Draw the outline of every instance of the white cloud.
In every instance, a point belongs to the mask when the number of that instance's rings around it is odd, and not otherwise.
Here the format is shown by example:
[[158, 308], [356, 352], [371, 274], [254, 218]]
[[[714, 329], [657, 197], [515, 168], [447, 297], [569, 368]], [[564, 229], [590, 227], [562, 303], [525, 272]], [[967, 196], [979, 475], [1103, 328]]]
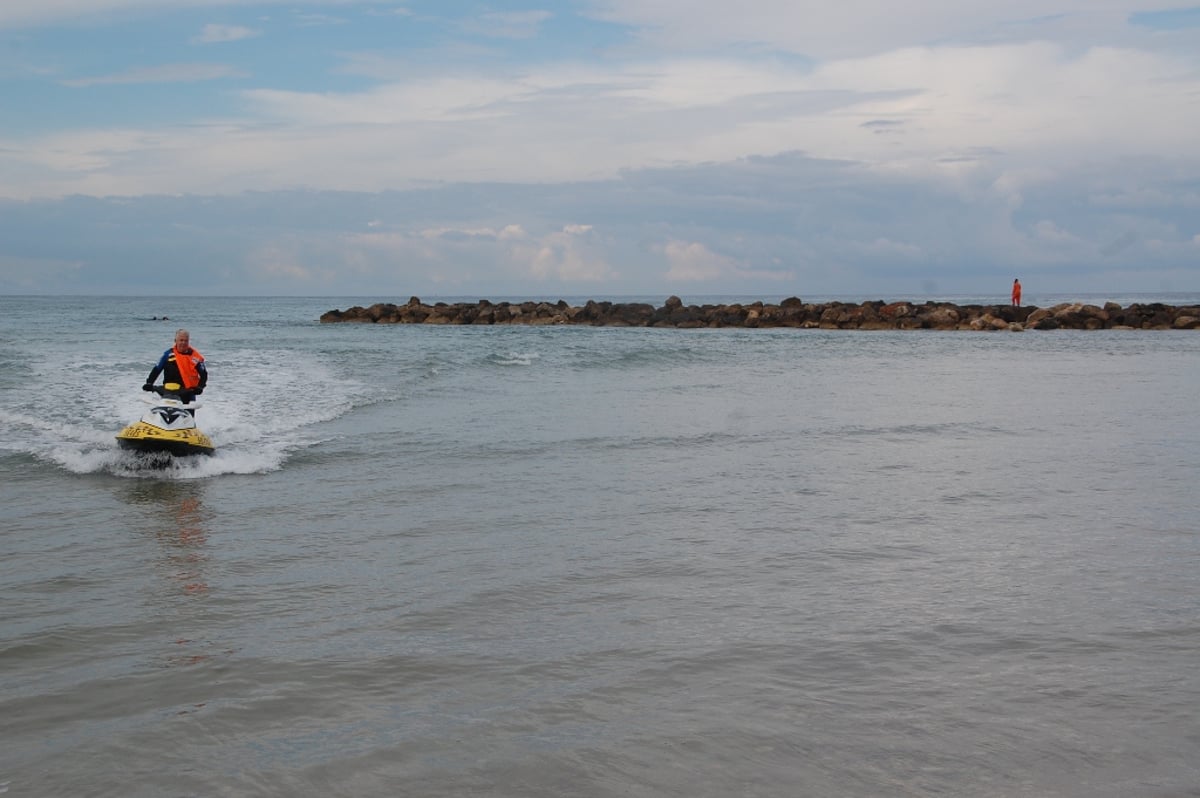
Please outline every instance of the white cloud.
[[[902, 46], [950, 41], [1077, 36], [1095, 42], [1100, 34], [1125, 28], [1130, 14], [1139, 11], [1156, 11], [1194, 7], [1194, 0], [1012, 0], [1004, 5], [974, 0], [920, 0], [907, 4], [901, 11], [889, 0], [844, 0], [838, 3], [800, 3], [793, 0], [745, 0], [732, 4], [724, 0], [589, 0], [581, 5], [584, 12], [603, 20], [632, 28], [656, 47], [673, 46], [691, 50], [733, 43], [752, 43], [820, 57], [834, 57]], [[74, 20], [88, 15], [107, 16], [129, 11], [162, 11], [162, 0], [6, 0], [0, 6], [0, 27]], [[172, 0], [171, 9], [253, 7], [272, 5], [298, 5], [290, 0]], [[377, 8], [375, 0], [304, 0], [307, 8], [360, 6], [372, 12], [412, 16], [408, 8]], [[549, 11], [491, 12], [495, 21], [517, 26], [540, 22]], [[881, 23], [866, 25], [863, 20], [877, 20]]]
[[302, 13], [294, 12], [293, 20], [299, 27], [318, 27], [337, 26], [347, 24], [347, 20], [344, 18], [322, 13]]
[[[114, 15], [127, 12], [160, 11], [164, 7], [160, 0], [5, 0], [0, 5], [0, 29], [30, 25], [41, 25], [58, 22], [73, 22], [86, 17], [110, 18]], [[172, 0], [171, 7], [175, 9], [210, 7], [226, 7], [240, 5], [261, 5], [285, 0], [217, 0]]]
[[288, 247], [275, 240], [256, 249], [247, 256], [247, 264], [252, 274], [257, 277], [269, 280], [278, 280], [311, 282], [319, 275], [301, 262], [301, 255], [297, 247]]
[[246, 72], [229, 65], [194, 63], [192, 64], [172, 64], [132, 69], [121, 73], [60, 81], [63, 85], [74, 88], [82, 88], [99, 85], [167, 83], [180, 83], [215, 80], [229, 78], [243, 78], [248, 76]]
[[739, 270], [740, 264], [733, 259], [715, 253], [702, 243], [673, 240], [666, 243], [662, 251], [669, 265], [666, 278], [671, 281], [713, 281], [730, 275]]
[[479, 239], [496, 240], [499, 236], [495, 229], [486, 227], [480, 228], [435, 227], [420, 230], [418, 235], [426, 240], [449, 239], [456, 239], [460, 240], [477, 238]]
[[192, 43], [205, 44], [230, 42], [256, 37], [261, 33], [252, 29], [240, 26], [213, 24], [206, 24], [201, 33], [192, 39]]
[[910, 243], [895, 241], [885, 237], [881, 237], [861, 246], [861, 253], [874, 257], [915, 259], [926, 255], [921, 247]]
[[1097, 207], [1124, 209], [1140, 208], [1145, 209], [1158, 209], [1178, 207], [1200, 209], [1200, 191], [1184, 189], [1167, 186], [1132, 186], [1116, 192], [1098, 192], [1091, 195], [1088, 200]]
[[1015, 0], [1001, 4], [972, 0], [919, 0], [900, 7], [886, 0], [843, 0], [837, 4], [788, 0], [743, 0], [735, 4], [722, 0], [593, 0], [593, 14], [607, 21], [634, 26], [649, 46], [692, 50], [735, 43], [752, 44], [819, 58], [843, 58], [910, 46], [955, 42], [990, 42], [1010, 40], [1056, 38], [1092, 42], [1124, 32], [1131, 12], [1192, 7], [1195, 0]]
[[514, 260], [528, 262], [528, 273], [539, 280], [551, 279], [565, 281], [599, 282], [616, 278], [617, 274], [608, 264], [590, 239], [591, 225], [570, 224], [564, 227], [560, 232], [550, 233], [531, 245], [517, 245], [512, 251]]
[[542, 10], [533, 11], [501, 12], [488, 12], [466, 20], [462, 24], [463, 29], [467, 32], [495, 38], [510, 39], [530, 39], [537, 36], [543, 23], [553, 17], [552, 13]]
[[537, 282], [575, 282], [594, 283], [614, 279], [618, 276], [603, 257], [603, 242], [596, 239], [592, 225], [566, 224], [561, 229], [533, 237], [519, 225], [511, 224], [498, 227], [463, 227], [447, 226], [427, 227], [406, 231], [357, 233], [343, 236], [339, 246], [345, 257], [356, 257], [366, 271], [379, 275], [398, 269], [410, 273], [414, 279], [425, 279], [444, 285], [464, 285], [484, 279], [533, 280]]
[[[252, 89], [243, 94], [247, 109], [242, 119], [194, 119], [133, 134], [161, 150], [193, 152], [196, 159], [154, 164], [163, 171], [136, 179], [124, 170], [154, 156], [153, 149], [91, 174], [86, 187], [67, 174], [52, 182], [64, 192], [116, 193], [157, 180], [168, 191], [269, 189], [294, 186], [371, 191], [414, 185], [417, 181], [573, 181], [615, 176], [623, 170], [679, 163], [724, 162], [747, 156], [803, 151], [814, 157], [855, 160], [883, 170], [925, 175], [931, 181], [959, 183], [986, 163], [1003, 164], [1004, 179], [1041, 173], [1052, 179], [1079, 163], [1148, 156], [1175, 159], [1186, 169], [1200, 168], [1191, 132], [1200, 127], [1200, 105], [1183, 100], [1200, 92], [1200, 73], [1184, 74], [1188, 65], [1168, 56], [1129, 51], [1095, 50], [1073, 55], [1050, 43], [979, 48], [918, 49], [829, 63], [814, 69], [719, 60], [646, 62], [613, 67], [557, 64], [528, 69], [519, 76], [470, 74], [415, 76], [351, 94]], [[157, 67], [74, 81], [71, 85], [210, 80], [243, 76], [234, 67], [204, 64]], [[66, 160], [92, 160], [109, 131], [85, 129], [57, 137], [0, 142], [12, 159], [31, 157], [49, 141]], [[901, 121], [892, 136], [877, 136], [872, 121]], [[7, 191], [16, 197], [23, 187], [9, 185]]]
[[[183, 8], [262, 13], [273, 0], [183, 0], [166, 6], [156, 0], [11, 0], [0, 4], [0, 28], [58, 19], [73, 25], [98, 19], [96, 46], [120, 56], [90, 76], [72, 76], [64, 104], [43, 117], [36, 108], [0, 133], [0, 196], [22, 201], [76, 195], [135, 198], [144, 195], [204, 195], [235, 208], [239, 192], [353, 192], [344, 225], [298, 224], [295, 239], [247, 231], [236, 259], [261, 276], [320, 282], [334, 274], [470, 286], [483, 277], [532, 283], [616, 281], [616, 263], [629, 280], [703, 282], [704, 287], [777, 284], [803, 278], [916, 274], [945, 286], [962, 263], [1002, 260], [1058, 265], [1102, 257], [1113, 270], [1130, 258], [1195, 258], [1195, 209], [1200, 207], [1200, 157], [1193, 134], [1200, 126], [1200, 30], [1158, 31], [1129, 24], [1135, 11], [1193, 6], [1196, 0], [1014, 0], [1006, 5], [957, 0], [917, 0], [900, 11], [881, 0], [848, 0], [835, 6], [784, 0], [600, 0], [457, 18], [444, 8], [434, 16], [357, 0], [303, 0], [285, 7], [290, 22], [347, 22], [334, 37], [303, 30], [314, 56], [284, 78], [258, 66], [296, 26], [277, 26], [254, 46], [222, 48], [226, 64], [145, 65], [135, 53], [110, 46], [118, 35], [153, 36]], [[627, 29], [606, 30], [563, 62], [544, 61], [547, 52], [565, 52], [562, 39], [521, 39], [586, 26], [569, 15], [581, 8]], [[207, 25], [195, 43], [229, 42], [255, 33], [250, 27]], [[389, 24], [407, 44], [388, 49], [354, 36]], [[153, 106], [135, 106], [136, 84], [157, 84], [144, 97], [174, 96], [156, 122]], [[38, 77], [12, 53], [9, 67], [36, 92]], [[52, 50], [36, 60], [59, 75], [68, 63]], [[388, 208], [384, 195], [438, 199]], [[115, 112], [106, 119], [97, 110], [110, 100]]]
[[1034, 229], [1037, 239], [1042, 242], [1050, 244], [1076, 244], [1080, 242], [1076, 236], [1065, 230], [1050, 220], [1041, 220], [1034, 225]]
[[[657, 249], [665, 258], [668, 267], [663, 277], [667, 283], [698, 282], [730, 285], [769, 284], [796, 280], [796, 273], [790, 269], [758, 269], [750, 267], [746, 262], [714, 252], [706, 243], [671, 239]], [[778, 267], [779, 259], [773, 258], [772, 263]]]

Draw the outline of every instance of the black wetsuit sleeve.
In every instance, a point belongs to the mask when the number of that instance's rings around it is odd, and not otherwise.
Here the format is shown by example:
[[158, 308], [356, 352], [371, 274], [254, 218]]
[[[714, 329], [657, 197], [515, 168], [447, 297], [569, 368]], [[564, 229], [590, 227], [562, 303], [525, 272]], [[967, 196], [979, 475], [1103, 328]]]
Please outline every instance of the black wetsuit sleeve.
[[155, 367], [153, 367], [146, 380], [146, 384], [153, 384], [157, 378], [163, 371], [166, 366], [172, 350], [169, 349], [165, 351]]

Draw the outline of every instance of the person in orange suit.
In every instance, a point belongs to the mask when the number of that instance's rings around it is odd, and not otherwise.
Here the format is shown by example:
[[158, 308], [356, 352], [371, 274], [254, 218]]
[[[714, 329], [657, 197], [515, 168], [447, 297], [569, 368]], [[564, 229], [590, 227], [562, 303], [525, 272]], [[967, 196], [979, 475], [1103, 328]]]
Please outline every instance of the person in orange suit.
[[1013, 307], [1020, 307], [1021, 303], [1021, 294], [1022, 288], [1019, 279], [1014, 279], [1011, 296]]

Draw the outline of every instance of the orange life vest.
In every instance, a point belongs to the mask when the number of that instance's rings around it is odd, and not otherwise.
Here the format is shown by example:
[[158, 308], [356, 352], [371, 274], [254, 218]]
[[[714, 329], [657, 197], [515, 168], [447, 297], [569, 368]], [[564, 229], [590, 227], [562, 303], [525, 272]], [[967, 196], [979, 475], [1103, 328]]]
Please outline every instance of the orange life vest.
[[173, 347], [174, 357], [184, 388], [188, 390], [198, 387], [200, 382], [197, 365], [204, 361], [203, 355], [193, 348], [188, 354], [181, 353], [178, 347]]

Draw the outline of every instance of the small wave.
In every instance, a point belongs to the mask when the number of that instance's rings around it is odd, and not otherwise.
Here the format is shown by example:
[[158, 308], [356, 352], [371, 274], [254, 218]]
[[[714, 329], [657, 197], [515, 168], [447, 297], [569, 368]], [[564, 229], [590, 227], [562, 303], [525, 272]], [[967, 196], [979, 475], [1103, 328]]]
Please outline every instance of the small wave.
[[944, 423], [916, 424], [901, 424], [892, 426], [872, 427], [857, 425], [848, 425], [822, 432], [826, 436], [849, 438], [863, 437], [868, 438], [891, 437], [900, 438], [974, 434], [985, 433], [994, 434], [1005, 432], [994, 426], [984, 426], [960, 422], [946, 422]]
[[[635, 371], [648, 368], [679, 367], [701, 364], [720, 358], [722, 341], [717, 341], [715, 345], [704, 347], [688, 345], [687, 339], [681, 339], [669, 347], [636, 345], [629, 348], [608, 350], [595, 347], [578, 347], [572, 352], [573, 360], [570, 364], [572, 368], [584, 371], [592, 369]], [[623, 345], [629, 346], [631, 342], [622, 340]]]
[[488, 356], [487, 361], [493, 365], [506, 366], [532, 366], [535, 361], [539, 359], [538, 353], [524, 353], [510, 352], [504, 355], [494, 354]]

